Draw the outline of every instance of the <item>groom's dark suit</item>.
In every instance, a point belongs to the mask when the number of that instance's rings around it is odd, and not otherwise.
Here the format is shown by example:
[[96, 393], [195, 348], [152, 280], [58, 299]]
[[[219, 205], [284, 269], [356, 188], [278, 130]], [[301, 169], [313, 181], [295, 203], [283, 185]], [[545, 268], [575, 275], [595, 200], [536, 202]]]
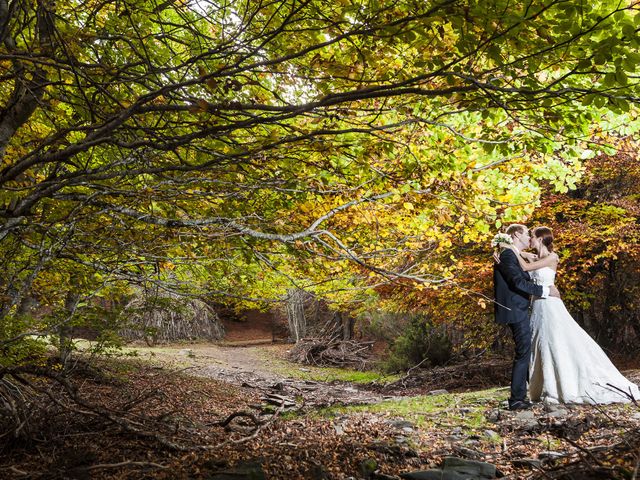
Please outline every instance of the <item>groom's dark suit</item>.
[[494, 265], [494, 292], [495, 302], [494, 307], [495, 321], [501, 324], [508, 324], [512, 332], [515, 345], [515, 356], [512, 369], [510, 405], [525, 400], [527, 387], [529, 361], [531, 353], [531, 332], [529, 320], [529, 296], [542, 296], [543, 288], [533, 283], [528, 273], [523, 270], [519, 263], [515, 252], [509, 249], [504, 249], [500, 254], [500, 262]]

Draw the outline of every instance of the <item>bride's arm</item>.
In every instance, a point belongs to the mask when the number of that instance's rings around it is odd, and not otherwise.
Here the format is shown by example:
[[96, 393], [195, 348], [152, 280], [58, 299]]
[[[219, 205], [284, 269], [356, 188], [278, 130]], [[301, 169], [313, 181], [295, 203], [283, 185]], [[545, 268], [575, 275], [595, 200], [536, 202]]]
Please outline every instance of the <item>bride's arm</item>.
[[551, 267], [555, 269], [559, 261], [559, 258], [556, 253], [552, 253], [542, 258], [540, 258], [534, 261], [526, 262], [519, 256], [518, 257], [520, 264], [524, 271], [529, 271], [538, 269], [544, 267]]
[[527, 252], [522, 251], [521, 253], [520, 251], [520, 256], [522, 256], [525, 260], [530, 261], [536, 261], [538, 258], [539, 257], [535, 254]]

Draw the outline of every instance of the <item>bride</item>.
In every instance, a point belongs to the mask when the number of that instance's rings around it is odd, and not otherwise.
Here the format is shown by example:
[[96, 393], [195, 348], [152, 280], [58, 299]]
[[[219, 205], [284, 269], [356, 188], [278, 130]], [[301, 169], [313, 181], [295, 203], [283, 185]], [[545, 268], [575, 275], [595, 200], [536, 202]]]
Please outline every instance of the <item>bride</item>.
[[[531, 317], [532, 341], [532, 355], [530, 363], [529, 395], [532, 401], [544, 401], [548, 403], [578, 403], [599, 404], [627, 402], [640, 399], [640, 393], [638, 386], [628, 380], [619, 372], [596, 342], [578, 325], [568, 312], [560, 298], [549, 297], [544, 299], [536, 298], [533, 302]], [[538, 256], [522, 252], [518, 257], [523, 269], [530, 272], [532, 279], [540, 285], [553, 285], [559, 260], [558, 256], [553, 250], [553, 235], [551, 229], [544, 227], [538, 227], [533, 230], [531, 245], [537, 252]]]

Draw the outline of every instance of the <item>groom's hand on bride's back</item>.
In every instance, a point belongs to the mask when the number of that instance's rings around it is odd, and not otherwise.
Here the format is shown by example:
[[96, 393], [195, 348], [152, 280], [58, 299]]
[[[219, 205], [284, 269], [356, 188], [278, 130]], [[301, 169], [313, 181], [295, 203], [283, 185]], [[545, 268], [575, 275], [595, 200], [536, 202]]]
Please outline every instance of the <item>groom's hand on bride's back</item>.
[[561, 298], [558, 289], [554, 286], [556, 285], [551, 285], [549, 288], [549, 295], [550, 297], [554, 297]]

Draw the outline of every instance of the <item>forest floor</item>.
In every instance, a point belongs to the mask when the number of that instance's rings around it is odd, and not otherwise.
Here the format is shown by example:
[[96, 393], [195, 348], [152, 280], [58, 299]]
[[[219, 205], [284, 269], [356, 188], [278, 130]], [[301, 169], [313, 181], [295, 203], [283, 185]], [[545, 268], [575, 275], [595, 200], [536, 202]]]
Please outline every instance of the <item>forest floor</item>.
[[[8, 443], [0, 450], [0, 478], [140, 479], [243, 478], [302, 479], [395, 478], [402, 473], [437, 467], [446, 456], [453, 456], [492, 463], [506, 478], [634, 478], [640, 464], [640, 408], [632, 404], [601, 406], [535, 406], [531, 411], [511, 412], [506, 409], [508, 362], [492, 359], [425, 371], [411, 377], [385, 376], [371, 372], [316, 367], [289, 363], [285, 358], [289, 345], [255, 345], [234, 347], [205, 344], [186, 344], [124, 350], [136, 356], [95, 360], [96, 369], [81, 361], [71, 377], [86, 406], [72, 403], [56, 385], [48, 385], [48, 392], [62, 404], [75, 405], [73, 413], [54, 404], [33, 440]], [[638, 383], [640, 369], [624, 373]], [[126, 422], [117, 422], [110, 413], [118, 413]], [[86, 405], [102, 406], [89, 412]]]

